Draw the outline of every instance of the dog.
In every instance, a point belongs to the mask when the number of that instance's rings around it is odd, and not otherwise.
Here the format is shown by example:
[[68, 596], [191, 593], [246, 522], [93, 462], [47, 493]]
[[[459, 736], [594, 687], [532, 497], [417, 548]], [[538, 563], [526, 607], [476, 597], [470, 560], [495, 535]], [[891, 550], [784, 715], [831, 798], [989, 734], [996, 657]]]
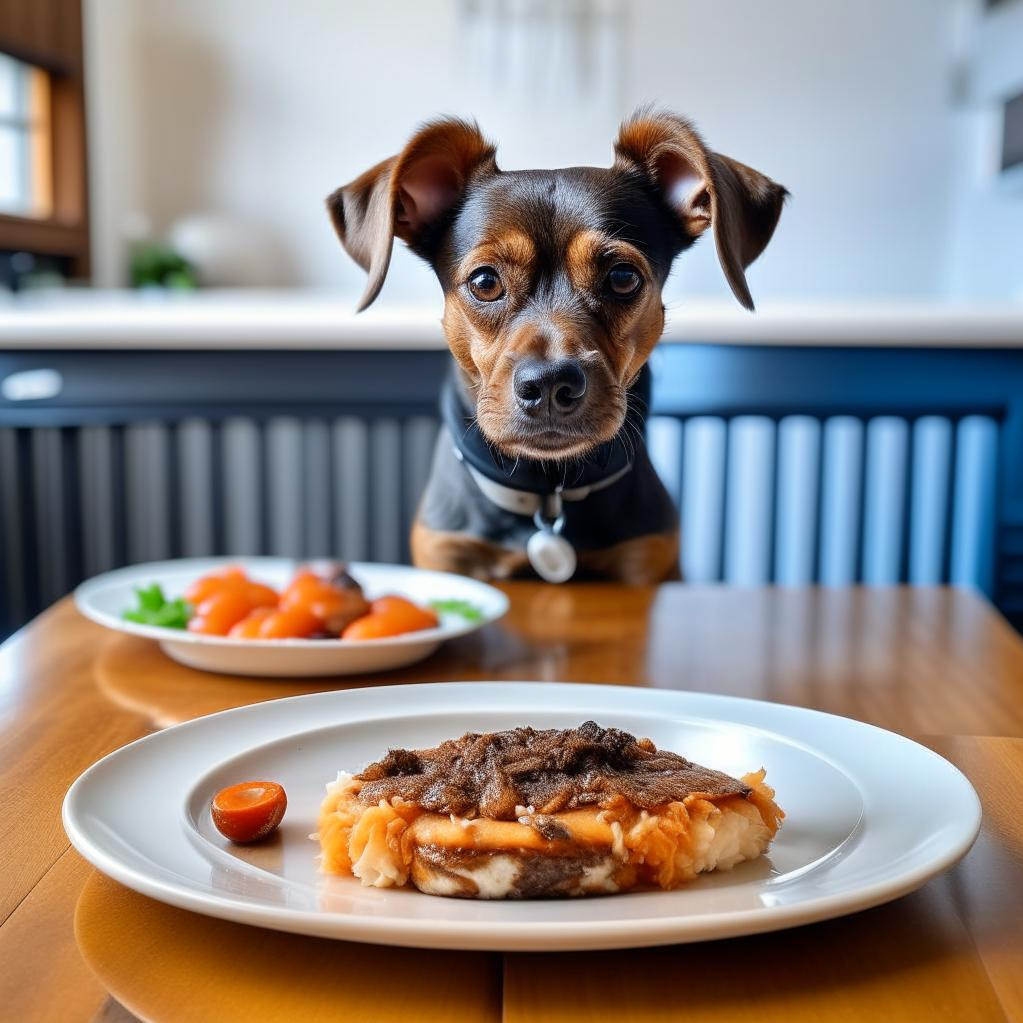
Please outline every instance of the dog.
[[369, 275], [359, 311], [375, 300], [385, 280], [395, 236], [431, 265], [444, 292], [443, 328], [455, 363], [441, 401], [444, 424], [411, 536], [415, 565], [493, 579], [535, 574], [552, 581], [590, 577], [642, 585], [680, 576], [678, 512], [650, 462], [642, 435], [650, 389], [647, 359], [663, 331], [666, 316], [660, 294], [676, 257], [712, 227], [720, 266], [737, 300], [750, 311], [754, 308], [744, 272], [772, 238], [788, 192], [760, 172], [708, 149], [691, 123], [671, 113], [641, 109], [621, 125], [611, 168], [500, 171], [494, 147], [473, 123], [448, 117], [425, 124], [396, 156], [384, 160], [327, 197], [328, 213], [344, 249]]

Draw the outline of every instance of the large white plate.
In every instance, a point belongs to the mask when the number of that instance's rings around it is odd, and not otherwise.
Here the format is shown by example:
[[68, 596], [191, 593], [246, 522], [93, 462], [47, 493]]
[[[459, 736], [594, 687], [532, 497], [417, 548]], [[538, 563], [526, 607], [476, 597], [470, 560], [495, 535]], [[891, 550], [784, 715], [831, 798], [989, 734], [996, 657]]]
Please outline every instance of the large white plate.
[[[893, 899], [914, 889], [964, 856], [978, 833], [981, 807], [972, 786], [955, 767], [921, 745], [869, 725], [804, 709], [711, 695], [603, 686], [514, 683], [459, 683], [375, 688], [318, 694], [249, 706], [185, 723], [133, 743], [98, 762], [73, 784], [64, 802], [64, 825], [74, 846], [101, 871], [144, 894], [197, 912], [282, 930], [353, 940], [424, 947], [508, 950], [594, 949], [684, 942], [768, 931], [841, 915]], [[768, 857], [696, 881], [683, 889], [562, 901], [484, 902], [431, 897], [412, 890], [366, 889], [355, 878], [323, 877], [317, 871], [312, 833], [325, 784], [340, 769], [356, 771], [392, 746], [428, 746], [468, 730], [495, 730], [521, 725], [568, 727], [590, 718], [638, 733], [704, 764], [735, 774], [764, 766], [787, 817]], [[253, 779], [278, 780], [288, 792], [289, 808], [278, 838], [262, 846], [235, 847], [219, 836], [207, 816], [210, 797], [226, 784]]]
[[279, 588], [285, 586], [302, 562], [283, 557], [185, 559], [141, 564], [105, 573], [81, 584], [74, 593], [77, 607], [86, 617], [116, 631], [156, 639], [169, 656], [185, 665], [217, 672], [271, 677], [341, 675], [388, 670], [409, 665], [432, 654], [445, 640], [471, 632], [506, 614], [508, 598], [492, 586], [462, 576], [395, 565], [353, 562], [347, 565], [370, 599], [386, 594], [399, 594], [421, 603], [439, 599], [468, 601], [482, 612], [480, 621], [470, 621], [456, 614], [442, 614], [440, 627], [377, 640], [355, 641], [290, 639], [256, 640], [202, 635], [126, 621], [121, 614], [135, 605], [135, 589], [159, 582], [168, 598], [178, 597], [196, 578], [229, 565], [241, 565], [252, 578]]

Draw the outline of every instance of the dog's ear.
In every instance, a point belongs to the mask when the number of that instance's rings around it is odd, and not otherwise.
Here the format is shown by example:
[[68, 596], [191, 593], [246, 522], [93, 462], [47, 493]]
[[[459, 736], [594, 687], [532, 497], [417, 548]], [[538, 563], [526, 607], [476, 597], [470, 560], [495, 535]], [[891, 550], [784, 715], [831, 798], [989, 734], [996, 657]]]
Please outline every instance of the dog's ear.
[[767, 246], [779, 219], [787, 190], [748, 166], [708, 150], [690, 122], [669, 113], [639, 111], [623, 124], [615, 146], [616, 166], [639, 169], [646, 174], [680, 220], [683, 232], [694, 240], [713, 225], [719, 262], [737, 300], [750, 311], [755, 307], [743, 272]]
[[389, 265], [395, 235], [417, 250], [429, 232], [460, 202], [470, 177], [479, 170], [496, 170], [494, 147], [484, 139], [477, 126], [458, 119], [442, 119], [427, 124], [417, 132], [399, 154], [380, 163], [327, 197], [327, 208], [336, 231], [346, 251], [368, 274], [367, 286], [358, 308], [360, 312], [372, 303], [380, 291]]

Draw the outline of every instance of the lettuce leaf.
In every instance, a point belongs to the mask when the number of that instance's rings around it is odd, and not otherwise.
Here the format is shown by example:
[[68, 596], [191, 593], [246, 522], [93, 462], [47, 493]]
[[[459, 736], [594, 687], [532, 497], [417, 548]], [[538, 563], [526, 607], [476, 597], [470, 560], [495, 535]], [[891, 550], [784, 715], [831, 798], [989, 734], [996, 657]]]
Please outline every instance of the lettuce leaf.
[[185, 629], [193, 613], [191, 605], [183, 599], [168, 600], [159, 584], [155, 583], [147, 587], [136, 589], [136, 607], [123, 612], [122, 617], [126, 620], [138, 623], [174, 629]]

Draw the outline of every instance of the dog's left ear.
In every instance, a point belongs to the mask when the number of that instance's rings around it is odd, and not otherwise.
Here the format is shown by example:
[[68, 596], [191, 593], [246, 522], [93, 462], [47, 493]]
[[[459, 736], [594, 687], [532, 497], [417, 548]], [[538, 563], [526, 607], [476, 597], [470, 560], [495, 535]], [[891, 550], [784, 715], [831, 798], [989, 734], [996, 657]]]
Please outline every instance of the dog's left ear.
[[478, 171], [496, 170], [494, 147], [486, 141], [476, 125], [450, 117], [429, 123], [418, 131], [399, 154], [378, 164], [348, 184], [336, 190], [326, 199], [329, 215], [345, 250], [368, 274], [367, 286], [357, 310], [361, 311], [373, 302], [382, 287], [389, 264], [395, 235], [421, 254], [431, 228], [437, 225], [460, 202], [470, 177]]
[[690, 123], [670, 113], [640, 111], [622, 125], [615, 147], [616, 166], [639, 169], [645, 173], [681, 222], [683, 232], [694, 240], [713, 225], [719, 261], [733, 293], [744, 307], [752, 311], [754, 306], [744, 272], [769, 243], [780, 216], [787, 190], [754, 169], [709, 150]]

